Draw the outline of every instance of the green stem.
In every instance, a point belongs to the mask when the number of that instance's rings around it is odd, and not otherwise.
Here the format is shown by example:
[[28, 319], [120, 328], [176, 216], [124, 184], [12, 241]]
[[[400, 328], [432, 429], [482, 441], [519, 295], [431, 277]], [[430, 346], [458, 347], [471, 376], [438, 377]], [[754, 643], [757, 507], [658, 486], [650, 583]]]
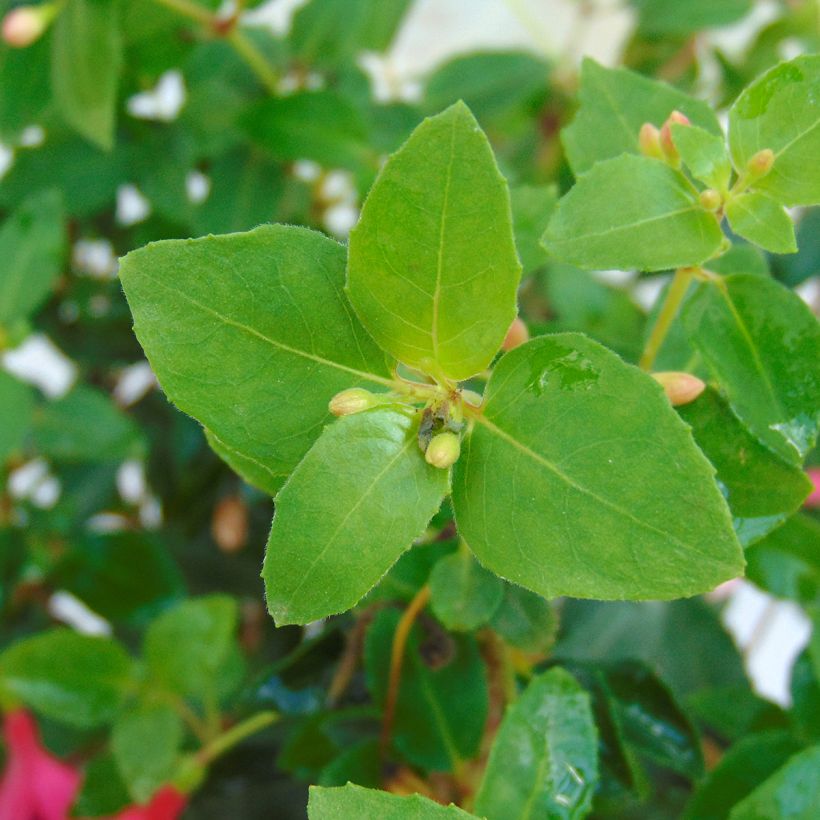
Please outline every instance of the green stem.
[[278, 75], [265, 57], [250, 38], [238, 28], [234, 26], [227, 35], [227, 39], [268, 91], [273, 95], [278, 95]]
[[658, 353], [676, 316], [686, 294], [695, 272], [693, 268], [680, 268], [676, 272], [669, 288], [655, 324], [647, 341], [639, 362], [639, 367], [647, 372], [651, 369]]
[[201, 764], [208, 765], [220, 756], [247, 738], [277, 721], [279, 717], [278, 713], [271, 711], [264, 711], [256, 714], [221, 734], [198, 752], [197, 757]]
[[153, 2], [166, 7], [182, 15], [211, 28], [218, 17], [214, 14], [191, 0], [153, 0]]

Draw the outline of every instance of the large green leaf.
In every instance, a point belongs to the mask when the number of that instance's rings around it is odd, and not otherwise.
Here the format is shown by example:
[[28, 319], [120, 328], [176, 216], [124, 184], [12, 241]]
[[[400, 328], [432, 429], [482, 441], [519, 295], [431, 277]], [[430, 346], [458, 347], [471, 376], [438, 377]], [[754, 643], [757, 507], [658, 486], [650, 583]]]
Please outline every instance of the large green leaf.
[[[488, 690], [485, 668], [473, 635], [447, 635], [434, 621], [414, 625], [407, 642], [396, 704], [393, 738], [394, 745], [409, 762], [432, 771], [454, 771], [462, 761], [470, 760], [478, 751], [488, 710]], [[384, 702], [387, 690], [393, 638], [401, 614], [393, 609], [384, 609], [378, 613], [368, 631], [365, 648], [365, 664], [369, 689], [377, 702]]]
[[697, 33], [702, 30], [729, 24], [744, 16], [751, 9], [751, 0], [688, 0], [684, 3], [673, 0], [631, 0], [632, 4], [637, 7], [639, 14], [639, 33], [649, 39], [680, 36]]
[[342, 291], [345, 254], [343, 247], [315, 232], [296, 227], [264, 226], [248, 233], [152, 244], [128, 255], [121, 263], [120, 276], [135, 320], [135, 331], [168, 397], [211, 431], [226, 448], [257, 466], [268, 478], [266, 489], [280, 486], [330, 419], [326, 404], [335, 393], [352, 385], [382, 385], [390, 374], [383, 355], [360, 326]]
[[399, 796], [375, 789], [369, 789], [349, 783], [345, 786], [337, 788], [327, 788], [311, 785], [308, 806], [308, 820], [345, 820], [375, 818], [379, 820], [463, 820], [475, 817], [454, 805], [444, 806], [420, 795]]
[[695, 124], [717, 135], [721, 133], [715, 114], [707, 104], [691, 97], [665, 83], [653, 80], [625, 69], [608, 69], [589, 59], [585, 59], [581, 69], [580, 108], [572, 123], [562, 131], [561, 137], [573, 172], [577, 175], [587, 171], [598, 161], [615, 157], [626, 152], [639, 154], [638, 136], [641, 126], [648, 121], [660, 127], [673, 110], [681, 111]]
[[718, 482], [726, 497], [733, 515], [735, 528], [742, 543], [746, 546], [781, 524], [788, 516], [797, 511], [812, 488], [811, 482], [798, 466], [785, 461], [759, 442], [744, 426], [715, 391], [709, 387], [697, 400], [679, 408], [680, 415], [692, 427], [695, 440], [716, 469]]
[[574, 333], [537, 338], [507, 354], [495, 368], [485, 395], [484, 413], [478, 416], [454, 470], [453, 502], [460, 533], [483, 564], [500, 575], [549, 598], [561, 595], [614, 599], [673, 598], [704, 592], [742, 572], [744, 562], [725, 501], [714, 482], [713, 471], [655, 381], [594, 342]]
[[561, 260], [585, 269], [607, 269], [616, 267], [649, 271], [699, 264], [713, 256], [721, 245], [723, 235], [715, 216], [700, 205], [696, 191], [682, 174], [657, 159], [626, 154], [596, 164], [592, 169], [580, 176], [576, 184], [559, 202], [542, 240], [548, 252]]
[[123, 50], [120, 29], [120, 5], [118, 0], [68, 0], [66, 7], [61, 11], [54, 24], [52, 47], [52, 85], [54, 96], [65, 119], [78, 133], [105, 149], [113, 147], [119, 74], [123, 58]]
[[489, 760], [476, 800], [475, 811], [490, 820], [527, 820], [533, 817], [556, 818], [584, 818], [589, 812], [598, 778], [597, 737], [588, 696], [568, 672], [555, 668], [533, 679], [521, 697], [508, 710], [491, 749]]
[[498, 349], [516, 313], [515, 294], [520, 272], [513, 239], [508, 188], [496, 165], [489, 143], [465, 105], [458, 103], [436, 117], [425, 120], [383, 168], [366, 201], [359, 222], [350, 237], [347, 292], [363, 323], [384, 348], [408, 365], [456, 379], [464, 379], [484, 369]]
[[810, 205], [820, 203], [820, 169], [816, 160], [820, 152], [820, 55], [805, 55], [772, 68], [742, 92], [729, 112], [729, 139], [732, 156], [738, 170], [743, 170], [750, 159], [760, 150], [771, 149], [775, 155], [774, 165], [768, 174], [754, 184], [785, 205]]
[[79, 728], [96, 727], [111, 720], [131, 686], [132, 663], [121, 644], [107, 638], [86, 636], [60, 627], [14, 643], [0, 655], [0, 692], [22, 702], [52, 719]]
[[34, 410], [34, 394], [31, 388], [0, 369], [0, 416], [3, 420], [0, 426], [0, 465], [21, 445], [31, 423]]
[[60, 271], [65, 243], [63, 208], [59, 192], [51, 190], [32, 195], [5, 221], [0, 231], [0, 257], [3, 261], [3, 272], [0, 278], [0, 327], [7, 326], [13, 321], [26, 318], [45, 300], [51, 289], [54, 280]]
[[759, 440], [791, 462], [800, 462], [814, 445], [820, 420], [820, 373], [817, 368], [820, 351], [820, 326], [808, 307], [798, 296], [773, 280], [755, 275], [729, 275], [719, 282], [701, 285], [683, 309], [684, 323], [692, 343], [698, 350], [725, 392], [735, 412]]
[[276, 497], [276, 511], [266, 553], [263, 572], [269, 609], [278, 624], [304, 623], [349, 609], [356, 604], [377, 582], [423, 530], [447, 493], [448, 472], [427, 465], [418, 445], [416, 422], [404, 412], [385, 408], [343, 417], [326, 429]]
[[795, 755], [782, 767], [760, 785], [732, 809], [729, 815], [729, 820], [770, 820], [774, 818], [789, 818], [789, 820], [814, 820], [817, 815], [817, 809], [820, 804], [820, 745], [816, 745]]

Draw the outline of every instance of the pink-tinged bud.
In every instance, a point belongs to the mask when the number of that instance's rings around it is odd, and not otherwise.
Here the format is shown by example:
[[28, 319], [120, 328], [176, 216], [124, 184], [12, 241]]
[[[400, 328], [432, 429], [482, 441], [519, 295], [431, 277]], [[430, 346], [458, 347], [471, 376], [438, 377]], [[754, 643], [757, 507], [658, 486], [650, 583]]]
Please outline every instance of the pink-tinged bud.
[[432, 438], [425, 452], [425, 459], [428, 464], [440, 469], [447, 469], [458, 460], [460, 453], [460, 441], [457, 435], [451, 432], [444, 432], [436, 435]]
[[375, 396], [368, 391], [361, 388], [351, 388], [342, 391], [334, 396], [329, 403], [329, 411], [336, 416], [344, 416], [357, 413], [375, 406], [377, 400]]
[[755, 180], [767, 175], [773, 166], [775, 159], [774, 152], [770, 149], [762, 149], [753, 155], [749, 160], [747, 164], [747, 171]]
[[709, 188], [702, 191], [699, 196], [699, 200], [702, 207], [706, 210], [714, 212], [718, 210], [722, 203], [721, 195], [714, 189]]
[[680, 112], [675, 110], [669, 116], [660, 131], [660, 144], [665, 160], [677, 168], [680, 164], [680, 156], [678, 151], [674, 144], [671, 131], [671, 124], [691, 125], [688, 118]]
[[668, 371], [664, 372], [653, 373], [652, 377], [662, 386], [672, 406], [679, 406], [687, 404], [695, 400], [705, 389], [705, 383], [696, 376], [683, 372]]
[[659, 128], [648, 122], [642, 125], [639, 134], [639, 147], [642, 154], [648, 157], [659, 159], [665, 158], [660, 143], [660, 133]]
[[511, 324], [503, 341], [501, 346], [503, 351], [509, 351], [529, 341], [530, 337], [529, 331], [526, 325], [520, 317], [516, 317]]
[[803, 503], [806, 508], [820, 508], [820, 468], [810, 468], [806, 471], [813, 484], [813, 490]]
[[13, 47], [22, 48], [29, 46], [35, 42], [41, 37], [56, 14], [55, 4], [50, 3], [39, 6], [24, 6], [16, 8], [7, 13], [2, 22], [2, 37], [5, 43]]

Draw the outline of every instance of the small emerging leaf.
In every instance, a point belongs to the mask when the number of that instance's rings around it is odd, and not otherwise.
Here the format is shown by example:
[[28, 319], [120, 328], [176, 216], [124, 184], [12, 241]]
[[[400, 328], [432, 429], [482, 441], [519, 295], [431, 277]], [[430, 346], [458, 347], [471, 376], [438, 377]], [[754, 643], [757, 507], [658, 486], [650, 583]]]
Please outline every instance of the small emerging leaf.
[[783, 206], [767, 195], [758, 191], [753, 191], [730, 198], [725, 210], [730, 226], [735, 233], [760, 247], [773, 253], [795, 253], [797, 249], [793, 222]]

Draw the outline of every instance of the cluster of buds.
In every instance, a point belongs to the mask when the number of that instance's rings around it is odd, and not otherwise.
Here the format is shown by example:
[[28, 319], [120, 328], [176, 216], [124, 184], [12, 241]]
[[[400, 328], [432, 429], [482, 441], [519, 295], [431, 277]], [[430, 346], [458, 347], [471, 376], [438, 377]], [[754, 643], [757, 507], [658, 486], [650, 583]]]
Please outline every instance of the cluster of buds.
[[682, 406], [690, 403], [700, 396], [706, 385], [700, 378], [685, 372], [668, 371], [653, 373], [652, 377], [662, 386], [672, 406]]
[[20, 6], [8, 12], [2, 20], [2, 40], [11, 47], [22, 48], [30, 46], [42, 36], [64, 4], [56, 1], [35, 6]]
[[671, 128], [672, 124], [691, 125], [690, 119], [676, 109], [669, 116], [660, 129], [650, 123], [644, 123], [639, 132], [639, 146], [641, 153], [646, 156], [662, 160], [675, 168], [679, 168], [681, 162], [680, 155], [674, 143]]

